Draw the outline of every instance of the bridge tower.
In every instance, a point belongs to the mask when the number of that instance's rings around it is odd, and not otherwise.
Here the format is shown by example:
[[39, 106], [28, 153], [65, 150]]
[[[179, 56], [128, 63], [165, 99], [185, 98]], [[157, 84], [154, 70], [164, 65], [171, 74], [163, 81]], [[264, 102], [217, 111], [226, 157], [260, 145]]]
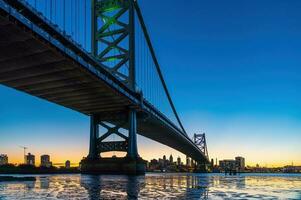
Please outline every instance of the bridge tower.
[[[197, 134], [195, 133], [193, 137], [193, 141], [197, 146], [203, 153], [208, 160], [209, 160], [208, 152], [207, 148], [206, 137], [205, 133], [201, 134]], [[196, 167], [195, 171], [198, 172], [207, 172], [207, 164], [209, 163], [205, 162], [202, 163], [198, 162], [200, 163], [196, 163]]]
[[[91, 51], [93, 56], [112, 74], [126, 85], [134, 92], [136, 92], [135, 61], [135, 15], [134, 0], [91, 0], [92, 9], [91, 26], [92, 30], [91, 43]], [[138, 174], [145, 172], [145, 161], [139, 157], [137, 145], [137, 116], [135, 108], [129, 107], [127, 111], [115, 113], [95, 113], [90, 116], [90, 145], [88, 158], [84, 159], [81, 164], [83, 172], [92, 173], [115, 173]], [[111, 151], [127, 152], [126, 158], [116, 158], [106, 159], [100, 157], [100, 153], [108, 152]], [[117, 135], [123, 141], [105, 141], [113, 135]], [[100, 129], [106, 129], [100, 137]], [[127, 130], [124, 130], [125, 126]]]

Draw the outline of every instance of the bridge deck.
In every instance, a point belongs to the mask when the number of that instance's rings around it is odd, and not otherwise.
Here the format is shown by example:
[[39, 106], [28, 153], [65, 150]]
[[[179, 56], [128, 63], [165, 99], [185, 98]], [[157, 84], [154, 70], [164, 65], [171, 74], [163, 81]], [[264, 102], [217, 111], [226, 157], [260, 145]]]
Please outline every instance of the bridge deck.
[[[208, 160], [190, 139], [168, 121], [163, 114], [155, 109], [144, 100], [144, 106], [140, 108], [140, 96], [132, 92], [115, 78], [105, 70], [98, 66], [97, 70], [86, 62], [75, 56], [65, 48], [61, 48], [57, 43], [48, 36], [41, 35], [36, 27], [27, 25], [23, 22], [12, 16], [0, 7], [0, 83], [12, 88], [63, 106], [87, 115], [94, 114], [118, 113], [125, 114], [129, 106], [137, 107], [138, 111], [138, 133], [144, 136], [174, 148], [198, 161], [208, 162]], [[83, 56], [88, 57], [88, 55], [83, 54]]]
[[132, 104], [129, 99], [116, 92], [94, 75], [74, 61], [61, 53], [55, 48], [41, 38], [25, 30], [13, 23], [10, 23], [2, 17], [0, 27], [0, 83], [35, 96], [67, 107], [88, 115], [94, 113], [108, 111], [118, 111], [125, 110], [128, 106]]

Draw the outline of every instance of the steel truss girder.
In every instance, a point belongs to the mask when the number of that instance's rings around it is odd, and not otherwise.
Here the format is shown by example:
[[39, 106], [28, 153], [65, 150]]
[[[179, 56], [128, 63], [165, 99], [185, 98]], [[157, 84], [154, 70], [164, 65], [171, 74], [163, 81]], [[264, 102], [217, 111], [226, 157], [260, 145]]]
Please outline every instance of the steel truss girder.
[[[121, 18], [129, 11], [130, 7], [130, 0], [96, 0], [95, 7], [94, 15], [92, 18], [94, 26], [94, 37], [95, 41], [92, 41], [93, 49], [95, 49], [94, 55], [111, 73], [117, 77], [127, 85], [130, 85], [132, 81], [131, 82], [130, 63], [131, 55], [129, 50], [130, 46], [124, 48], [124, 41], [129, 42], [127, 41], [133, 40], [130, 28], [134, 25], [130, 26], [130, 19], [126, 22], [122, 22]], [[98, 20], [102, 20], [103, 25], [99, 28]], [[99, 45], [106, 45], [102, 49], [98, 49]]]
[[[116, 122], [98, 121], [99, 126], [100, 126], [105, 129], [106, 129], [106, 131], [103, 135], [98, 138], [97, 139], [97, 152], [98, 154], [106, 152], [115, 151], [127, 152], [128, 148], [128, 142], [129, 138], [120, 131], [120, 129], [126, 126], [128, 122], [122, 120], [121, 122]], [[114, 134], [118, 136], [124, 140], [122, 141], [103, 141]]]
[[102, 142], [98, 144], [98, 149], [100, 153], [116, 151], [125, 152], [127, 152], [128, 148], [128, 142], [126, 141], [112, 141], [110, 142]]

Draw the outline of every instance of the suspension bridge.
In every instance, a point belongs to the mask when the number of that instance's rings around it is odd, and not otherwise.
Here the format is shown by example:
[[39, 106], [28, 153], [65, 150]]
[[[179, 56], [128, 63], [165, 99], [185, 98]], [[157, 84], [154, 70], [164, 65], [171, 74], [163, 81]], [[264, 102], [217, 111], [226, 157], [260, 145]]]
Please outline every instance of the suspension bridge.
[[[169, 92], [153, 47], [138, 2], [133, 0], [0, 0], [0, 83], [4, 85], [90, 116], [90, 140], [89, 155], [82, 162], [82, 168], [86, 171], [99, 172], [110, 166], [118, 165], [118, 170], [131, 171], [135, 173], [143, 172], [144, 165], [139, 156], [137, 146], [137, 134], [141, 135], [173, 148], [181, 152], [202, 165], [209, 163], [206, 144], [204, 139], [190, 139], [183, 126]], [[100, 157], [101, 153], [115, 151], [127, 152], [126, 161], [105, 160]], [[112, 140], [112, 135], [118, 136], [118, 140]], [[104, 166], [106, 162], [111, 163]]]

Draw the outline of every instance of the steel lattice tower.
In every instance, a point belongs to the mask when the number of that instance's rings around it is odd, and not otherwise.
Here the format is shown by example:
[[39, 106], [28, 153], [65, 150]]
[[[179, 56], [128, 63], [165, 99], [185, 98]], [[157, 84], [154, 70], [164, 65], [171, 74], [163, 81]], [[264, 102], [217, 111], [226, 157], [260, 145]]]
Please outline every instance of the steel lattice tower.
[[201, 134], [197, 134], [195, 133], [193, 137], [193, 140], [194, 142], [200, 149], [208, 159], [209, 159], [207, 147], [205, 133]]

